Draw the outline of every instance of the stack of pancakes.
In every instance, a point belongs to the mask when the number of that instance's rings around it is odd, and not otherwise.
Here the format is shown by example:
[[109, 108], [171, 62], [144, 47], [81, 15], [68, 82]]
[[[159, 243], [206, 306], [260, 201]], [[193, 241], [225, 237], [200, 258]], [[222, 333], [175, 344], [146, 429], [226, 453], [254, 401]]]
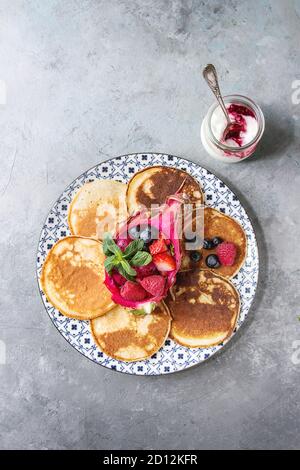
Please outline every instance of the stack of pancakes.
[[181, 345], [192, 348], [208, 347], [219, 344], [228, 338], [233, 332], [240, 311], [240, 301], [238, 293], [230, 280], [239, 270], [243, 264], [246, 256], [246, 236], [241, 226], [233, 219], [210, 207], [204, 207], [204, 238], [218, 237], [236, 244], [237, 255], [234, 265], [210, 269], [206, 268], [205, 259], [208, 253], [202, 247], [200, 263], [191, 262], [190, 252], [183, 248], [182, 270], [178, 273], [176, 282], [165, 301], [158, 305], [150, 315], [136, 315], [131, 311], [112, 302], [110, 293], [103, 283], [104, 277], [104, 257], [101, 240], [103, 233], [109, 230], [113, 232], [116, 228], [116, 222], [123, 223], [130, 214], [135, 214], [142, 206], [149, 208], [153, 204], [162, 205], [166, 198], [179, 190], [184, 197], [195, 204], [204, 204], [204, 195], [199, 183], [185, 171], [169, 167], [157, 166], [144, 169], [133, 176], [128, 185], [110, 180], [98, 180], [85, 184], [76, 194], [70, 206], [68, 220], [72, 236], [60, 240], [50, 251], [44, 264], [41, 279], [41, 286], [48, 299], [60, 312], [69, 317], [84, 320], [91, 320], [91, 331], [98, 346], [109, 356], [124, 361], [137, 361], [150, 357], [161, 348], [168, 336]]

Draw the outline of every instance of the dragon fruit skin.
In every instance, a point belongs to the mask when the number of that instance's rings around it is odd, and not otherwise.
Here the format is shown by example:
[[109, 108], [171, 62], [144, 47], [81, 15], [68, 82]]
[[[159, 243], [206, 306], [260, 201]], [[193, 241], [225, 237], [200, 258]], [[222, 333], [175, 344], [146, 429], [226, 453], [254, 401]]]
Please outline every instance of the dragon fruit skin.
[[166, 279], [165, 288], [161, 296], [148, 297], [142, 301], [133, 301], [125, 300], [120, 294], [120, 288], [115, 282], [112, 276], [105, 272], [105, 284], [112, 294], [112, 299], [115, 303], [131, 309], [136, 309], [140, 308], [147, 303], [157, 303], [166, 297], [168, 290], [172, 287], [176, 280], [176, 276], [181, 264], [181, 248], [179, 236], [179, 221], [181, 209], [183, 202], [180, 196], [176, 195], [169, 197], [164, 205], [159, 208], [151, 218], [148, 211], [141, 211], [134, 216], [128, 219], [127, 223], [120, 229], [115, 238], [116, 242], [120, 239], [127, 237], [128, 226], [145, 225], [149, 225], [157, 229], [161, 235], [170, 240], [173, 245], [176, 268], [172, 271], [166, 273]]

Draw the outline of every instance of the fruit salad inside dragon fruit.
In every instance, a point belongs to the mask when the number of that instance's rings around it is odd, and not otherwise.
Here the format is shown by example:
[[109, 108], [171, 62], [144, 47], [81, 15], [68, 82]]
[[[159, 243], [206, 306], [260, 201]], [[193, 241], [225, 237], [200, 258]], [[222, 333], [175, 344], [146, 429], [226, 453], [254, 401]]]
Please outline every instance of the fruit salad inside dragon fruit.
[[157, 304], [164, 299], [176, 281], [176, 275], [180, 268], [186, 245], [183, 240], [187, 240], [187, 231], [191, 229], [192, 223], [186, 223], [187, 219], [191, 221], [194, 213], [194, 205], [190, 204], [179, 192], [174, 195], [168, 197], [164, 205], [142, 210], [130, 217], [120, 228], [113, 238], [109, 233], [104, 237], [103, 248], [106, 258], [104, 263], [105, 269], [105, 284], [112, 294], [112, 299], [115, 303], [131, 309], [138, 314], [151, 313]]

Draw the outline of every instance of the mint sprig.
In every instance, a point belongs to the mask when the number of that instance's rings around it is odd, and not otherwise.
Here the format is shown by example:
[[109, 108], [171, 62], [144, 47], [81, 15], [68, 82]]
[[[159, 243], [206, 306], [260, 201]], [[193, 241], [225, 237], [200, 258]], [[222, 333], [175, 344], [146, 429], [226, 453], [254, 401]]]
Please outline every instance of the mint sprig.
[[138, 266], [136, 267], [143, 266], [148, 264], [152, 261], [152, 257], [151, 254], [145, 251], [139, 251], [132, 257], [131, 261], [131, 264], [134, 266]]
[[113, 269], [117, 269], [122, 276], [129, 280], [134, 280], [137, 273], [133, 266], [140, 267], [149, 264], [152, 260], [151, 254], [146, 251], [143, 251], [144, 245], [144, 241], [139, 239], [137, 240], [133, 240], [126, 248], [123, 252], [117, 245], [110, 234], [105, 234], [103, 242], [103, 251], [106, 256], [104, 263], [104, 267], [108, 274], [111, 274]]
[[129, 259], [133, 257], [137, 252], [141, 251], [144, 247], [144, 241], [140, 239], [139, 240], [135, 240], [130, 243], [126, 248], [123, 254], [124, 258]]

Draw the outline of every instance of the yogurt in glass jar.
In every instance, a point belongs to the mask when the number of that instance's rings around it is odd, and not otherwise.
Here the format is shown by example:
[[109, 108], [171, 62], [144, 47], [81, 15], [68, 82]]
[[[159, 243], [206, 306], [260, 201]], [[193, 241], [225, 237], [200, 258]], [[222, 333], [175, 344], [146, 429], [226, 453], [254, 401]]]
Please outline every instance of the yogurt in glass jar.
[[250, 99], [241, 95], [228, 95], [223, 98], [231, 120], [233, 124], [226, 133], [227, 122], [226, 118], [221, 108], [217, 103], [212, 105], [209, 109], [202, 123], [201, 130], [201, 139], [205, 149], [213, 157], [227, 163], [237, 163], [252, 155], [256, 149], [257, 145], [263, 134], [265, 125], [264, 116], [259, 106]]

